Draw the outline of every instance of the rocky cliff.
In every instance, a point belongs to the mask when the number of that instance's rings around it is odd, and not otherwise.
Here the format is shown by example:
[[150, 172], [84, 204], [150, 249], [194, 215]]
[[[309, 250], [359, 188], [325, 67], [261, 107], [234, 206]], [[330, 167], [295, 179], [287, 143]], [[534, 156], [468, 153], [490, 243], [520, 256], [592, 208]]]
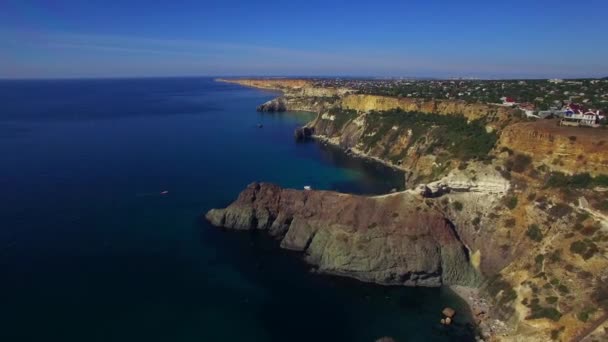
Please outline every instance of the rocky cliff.
[[306, 261], [316, 266], [319, 272], [346, 276], [369, 282], [394, 285], [419, 286], [436, 286], [453, 284], [472, 285], [478, 281], [478, 274], [470, 263], [467, 249], [461, 241], [449, 220], [439, 211], [424, 204], [418, 196], [408, 192], [376, 197], [355, 196], [326, 191], [300, 191], [281, 188], [273, 184], [255, 183], [248, 186], [231, 205], [224, 209], [212, 209], [205, 217], [214, 225], [236, 230], [264, 230], [280, 239], [282, 248], [304, 252]]
[[608, 174], [608, 131], [601, 129], [597, 129], [570, 127], [559, 127], [556, 121], [545, 120], [541, 121], [514, 124], [505, 128], [501, 135], [499, 145], [531, 156], [536, 163], [545, 165], [552, 170], [564, 172], [569, 174], [587, 172], [593, 175]]
[[441, 284], [472, 284], [482, 275], [485, 279], [480, 289], [491, 307], [474, 308], [488, 339], [516, 341], [582, 340], [591, 333], [605, 338], [608, 315], [608, 203], [606, 199], [608, 172], [608, 130], [557, 126], [557, 120], [522, 122], [511, 109], [456, 101], [429, 101], [345, 93], [331, 96], [305, 96], [302, 89], [283, 83], [283, 96], [270, 102], [259, 110], [304, 110], [318, 113], [316, 119], [298, 132], [301, 138], [312, 134], [342, 147], [348, 152], [367, 156], [407, 171], [408, 192], [378, 197], [363, 197], [324, 192], [303, 192], [259, 185], [247, 190], [228, 208], [209, 212], [207, 218], [216, 225], [240, 229], [263, 229], [280, 238], [283, 247], [303, 251], [307, 260], [324, 272], [349, 276], [378, 283], [434, 286]]
[[508, 122], [514, 112], [511, 108], [475, 103], [467, 103], [463, 101], [453, 100], [426, 100], [411, 98], [402, 98], [373, 95], [369, 95], [351, 94], [343, 97], [341, 103], [341, 107], [345, 109], [352, 109], [360, 112], [379, 111], [385, 111], [395, 109], [400, 109], [407, 112], [412, 112], [431, 113], [445, 115], [461, 115], [470, 120], [476, 120], [483, 119], [494, 124]]

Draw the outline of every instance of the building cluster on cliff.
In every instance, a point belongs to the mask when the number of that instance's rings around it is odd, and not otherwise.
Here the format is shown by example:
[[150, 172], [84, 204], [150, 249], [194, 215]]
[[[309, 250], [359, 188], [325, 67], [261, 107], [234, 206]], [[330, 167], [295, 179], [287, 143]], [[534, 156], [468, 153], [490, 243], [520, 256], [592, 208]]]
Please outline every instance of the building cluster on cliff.
[[606, 122], [606, 118], [604, 113], [608, 113], [608, 79], [591, 79], [569, 80], [554, 79], [548, 80], [439, 80], [403, 79], [365, 79], [338, 78], [334, 79], [312, 79], [315, 86], [326, 88], [347, 88], [361, 94], [380, 95], [421, 99], [440, 99], [461, 100], [470, 103], [484, 103], [519, 108], [525, 116], [533, 118], [559, 117], [564, 124], [597, 127]]

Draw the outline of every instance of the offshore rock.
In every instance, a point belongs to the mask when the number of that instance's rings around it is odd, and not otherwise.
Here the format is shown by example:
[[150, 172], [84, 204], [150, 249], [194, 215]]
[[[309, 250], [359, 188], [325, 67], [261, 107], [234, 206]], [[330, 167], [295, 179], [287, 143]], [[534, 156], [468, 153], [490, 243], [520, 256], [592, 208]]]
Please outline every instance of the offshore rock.
[[252, 183], [242, 192], [236, 201], [224, 209], [213, 209], [205, 216], [213, 225], [238, 230], [266, 230], [269, 234], [280, 238], [282, 248], [303, 252], [307, 262], [316, 266], [318, 272], [346, 276], [369, 282], [382, 284], [414, 286], [471, 285], [477, 282], [479, 276], [469, 262], [467, 249], [459, 239], [451, 223], [438, 211], [424, 205], [416, 194], [406, 192], [374, 197], [356, 196], [327, 191], [301, 191], [290, 189], [283, 189], [276, 185], [263, 183]]

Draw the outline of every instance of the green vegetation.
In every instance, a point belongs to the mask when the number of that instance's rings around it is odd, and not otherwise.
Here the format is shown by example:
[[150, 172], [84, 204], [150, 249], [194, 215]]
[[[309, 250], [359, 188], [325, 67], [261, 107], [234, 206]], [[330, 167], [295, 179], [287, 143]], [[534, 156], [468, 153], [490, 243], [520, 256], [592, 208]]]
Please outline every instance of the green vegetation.
[[591, 188], [598, 186], [608, 187], [608, 175], [599, 175], [596, 177], [592, 177], [589, 173], [585, 173], [577, 174], [570, 176], [560, 172], [552, 172], [549, 176], [546, 181], [546, 186], [552, 188], [586, 189]]
[[528, 227], [526, 234], [530, 239], [534, 241], [539, 242], [543, 239], [543, 235], [538, 225], [534, 224], [533, 224]]
[[526, 319], [534, 319], [547, 318], [554, 321], [559, 321], [562, 315], [556, 308], [550, 307], [545, 307], [541, 306], [536, 302], [532, 302], [529, 306], [531, 313]]
[[516, 208], [518, 203], [518, 198], [515, 196], [508, 198], [506, 204], [507, 207], [512, 210]]
[[491, 279], [487, 284], [486, 289], [490, 296], [497, 299], [498, 309], [506, 316], [512, 314], [514, 310], [510, 305], [517, 297], [517, 293], [513, 289], [510, 283], [504, 280], [500, 274], [498, 274]]
[[402, 132], [412, 131], [410, 145], [420, 141], [426, 142], [428, 146], [426, 153], [437, 153], [446, 152], [447, 156], [464, 161], [472, 159], [484, 159], [495, 145], [497, 138], [496, 134], [486, 132], [483, 122], [479, 121], [468, 122], [463, 116], [451, 115], [427, 114], [415, 112], [405, 112], [401, 110], [389, 110], [391, 111], [373, 112], [369, 113], [366, 118], [367, 123], [362, 139], [364, 144], [368, 146], [374, 146], [395, 127]]
[[553, 304], [557, 303], [558, 299], [558, 297], [554, 296], [549, 296], [551, 297], [546, 297], [546, 302], [549, 304]]
[[559, 284], [557, 288], [560, 293], [564, 295], [569, 293], [570, 291], [568, 287], [563, 284]]
[[592, 314], [597, 310], [594, 308], [587, 307], [577, 314], [576, 316], [579, 320], [583, 322], [587, 322]]
[[588, 260], [600, 251], [596, 244], [592, 241], [588, 239], [584, 239], [572, 242], [570, 246], [570, 251], [575, 254], [579, 254], [584, 260]]
[[334, 122], [335, 128], [339, 129], [343, 128], [347, 123], [358, 116], [357, 110], [348, 109], [332, 108], [329, 111], [329, 115], [335, 116]]

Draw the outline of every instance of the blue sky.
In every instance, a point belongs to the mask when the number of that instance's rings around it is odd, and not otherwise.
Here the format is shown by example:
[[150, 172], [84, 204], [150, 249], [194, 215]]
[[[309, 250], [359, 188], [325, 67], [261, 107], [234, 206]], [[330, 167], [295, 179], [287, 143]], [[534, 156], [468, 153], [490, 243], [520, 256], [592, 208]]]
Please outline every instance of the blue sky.
[[608, 1], [581, 0], [577, 1], [540, 0], [516, 1], [315, 1], [152, 1], [0, 0], [0, 78], [126, 77], [139, 76], [254, 75], [320, 75], [454, 77], [583, 77], [608, 76]]

